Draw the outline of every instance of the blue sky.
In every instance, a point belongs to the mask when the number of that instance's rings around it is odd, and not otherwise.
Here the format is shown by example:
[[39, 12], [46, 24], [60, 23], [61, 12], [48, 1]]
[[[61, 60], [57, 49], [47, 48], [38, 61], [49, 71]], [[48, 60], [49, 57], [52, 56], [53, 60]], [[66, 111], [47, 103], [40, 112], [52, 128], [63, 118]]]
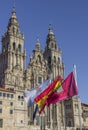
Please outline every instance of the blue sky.
[[[27, 52], [27, 64], [29, 61], [29, 57], [32, 53], [32, 51], [35, 47], [37, 37], [39, 37], [41, 44], [41, 48], [44, 49], [47, 35], [48, 34], [49, 24], [52, 24], [54, 33], [55, 34], [58, 45], [62, 50], [62, 55], [63, 61], [65, 65], [65, 77], [71, 72], [73, 68], [73, 64], [76, 64], [77, 70], [77, 74], [79, 93], [80, 98], [83, 103], [87, 103], [88, 105], [88, 87], [88, 59], [88, 0], [15, 0], [16, 12], [17, 16], [20, 26], [21, 32], [23, 32], [25, 37], [25, 48]], [[14, 4], [14, 0], [0, 0], [0, 38], [5, 33], [9, 18], [10, 18], [12, 10], [12, 8]], [[0, 45], [1, 47], [1, 43], [0, 41]]]

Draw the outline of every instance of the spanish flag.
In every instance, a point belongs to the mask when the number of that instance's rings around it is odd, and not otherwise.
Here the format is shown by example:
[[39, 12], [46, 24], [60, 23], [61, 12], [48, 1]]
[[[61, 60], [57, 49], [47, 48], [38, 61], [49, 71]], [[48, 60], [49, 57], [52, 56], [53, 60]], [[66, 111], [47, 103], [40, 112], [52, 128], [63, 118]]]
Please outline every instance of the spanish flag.
[[59, 76], [56, 78], [57, 79], [53, 81], [44, 91], [37, 96], [34, 100], [42, 110], [43, 106], [44, 108], [45, 103], [48, 98], [53, 92], [57, 91], [59, 87], [60, 87], [62, 83], [62, 79], [61, 76]]

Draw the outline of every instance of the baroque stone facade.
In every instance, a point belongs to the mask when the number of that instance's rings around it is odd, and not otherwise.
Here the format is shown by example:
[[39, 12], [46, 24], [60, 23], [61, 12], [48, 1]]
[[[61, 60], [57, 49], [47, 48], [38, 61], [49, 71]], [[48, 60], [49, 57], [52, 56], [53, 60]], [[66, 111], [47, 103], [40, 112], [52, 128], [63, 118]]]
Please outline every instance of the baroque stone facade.
[[[48, 34], [46, 39], [46, 43], [44, 51], [42, 51], [41, 46], [39, 39], [38, 38], [32, 55], [30, 57], [30, 61], [27, 68], [26, 67], [26, 52], [24, 49], [24, 36], [20, 31], [19, 23], [17, 18], [15, 8], [13, 8], [12, 14], [9, 20], [9, 21], [6, 32], [5, 33], [2, 37], [2, 49], [0, 55], [0, 130], [56, 130], [75, 129], [79, 129], [81, 125], [81, 127], [88, 129], [88, 126], [86, 122], [88, 122], [88, 115], [85, 115], [84, 109], [87, 109], [86, 111], [87, 113], [88, 107], [87, 105], [82, 105], [79, 97], [72, 98], [68, 100], [52, 105], [49, 107], [45, 108], [45, 113], [40, 114], [42, 115], [37, 114], [34, 122], [32, 118], [35, 106], [35, 105], [31, 107], [27, 107], [23, 94], [25, 90], [28, 90], [45, 81], [46, 79], [51, 78], [54, 80], [58, 75], [60, 75], [64, 78], [64, 67], [65, 69], [62, 59], [62, 52], [58, 45], [51, 25], [50, 25]], [[11, 95], [13, 95], [13, 98], [11, 98]]]

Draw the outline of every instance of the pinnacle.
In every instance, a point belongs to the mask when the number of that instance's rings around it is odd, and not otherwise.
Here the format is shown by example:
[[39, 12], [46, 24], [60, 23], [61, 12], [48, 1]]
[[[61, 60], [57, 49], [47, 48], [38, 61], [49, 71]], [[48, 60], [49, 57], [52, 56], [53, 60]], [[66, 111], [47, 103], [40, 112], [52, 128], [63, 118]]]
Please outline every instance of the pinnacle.
[[11, 18], [17, 18], [16, 15], [15, 7], [13, 7], [12, 14]]
[[52, 25], [50, 23], [49, 30], [49, 34], [54, 34], [53, 31]]

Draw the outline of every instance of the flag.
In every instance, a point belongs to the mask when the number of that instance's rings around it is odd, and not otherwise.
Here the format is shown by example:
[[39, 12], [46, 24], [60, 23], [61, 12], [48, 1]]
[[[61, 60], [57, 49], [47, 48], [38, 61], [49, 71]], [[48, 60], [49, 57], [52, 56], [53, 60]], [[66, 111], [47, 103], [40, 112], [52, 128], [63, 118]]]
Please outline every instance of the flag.
[[63, 100], [65, 100], [69, 98], [75, 96], [73, 95], [78, 95], [78, 88], [76, 84], [73, 72], [71, 72], [67, 77], [62, 84], [63, 91], [59, 93], [57, 92], [53, 92], [48, 98], [46, 102], [46, 105], [49, 105], [54, 103], [59, 102]]
[[57, 90], [60, 86], [62, 82], [62, 80], [61, 76], [57, 76], [59, 77], [51, 83], [47, 88], [34, 99], [35, 101], [41, 109], [45, 106], [45, 103], [49, 95], [55, 91], [57, 91]]
[[46, 80], [44, 83], [40, 84], [42, 85], [37, 86], [32, 89], [28, 91], [25, 91], [24, 93], [24, 97], [29, 107], [34, 104], [34, 100], [36, 97], [37, 96], [48, 87], [51, 82], [51, 79]]

